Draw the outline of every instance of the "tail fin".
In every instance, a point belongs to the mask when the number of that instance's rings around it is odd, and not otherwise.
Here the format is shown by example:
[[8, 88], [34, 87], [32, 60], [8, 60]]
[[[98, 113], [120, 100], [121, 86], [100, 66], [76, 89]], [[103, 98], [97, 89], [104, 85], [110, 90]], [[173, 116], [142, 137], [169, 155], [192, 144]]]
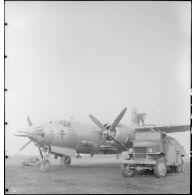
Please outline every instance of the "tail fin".
[[29, 127], [33, 126], [31, 119], [27, 116], [27, 120]]

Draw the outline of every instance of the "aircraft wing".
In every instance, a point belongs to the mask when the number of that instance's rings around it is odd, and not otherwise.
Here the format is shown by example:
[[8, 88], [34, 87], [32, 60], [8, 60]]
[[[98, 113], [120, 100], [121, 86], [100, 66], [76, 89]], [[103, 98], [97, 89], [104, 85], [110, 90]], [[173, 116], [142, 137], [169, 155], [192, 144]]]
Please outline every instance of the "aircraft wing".
[[143, 130], [154, 129], [159, 130], [163, 132], [170, 133], [181, 132], [190, 131], [190, 125], [170, 125], [168, 126], [150, 126], [136, 127], [133, 129], [138, 130]]

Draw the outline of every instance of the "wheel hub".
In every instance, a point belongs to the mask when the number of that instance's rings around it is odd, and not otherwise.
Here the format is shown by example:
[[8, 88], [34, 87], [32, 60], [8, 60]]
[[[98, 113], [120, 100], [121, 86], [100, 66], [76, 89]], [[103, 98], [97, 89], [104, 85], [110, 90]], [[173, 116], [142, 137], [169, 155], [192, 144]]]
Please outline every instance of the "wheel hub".
[[134, 171], [135, 170], [131, 169], [129, 165], [126, 165], [126, 172], [127, 170], [128, 174], [132, 174]]

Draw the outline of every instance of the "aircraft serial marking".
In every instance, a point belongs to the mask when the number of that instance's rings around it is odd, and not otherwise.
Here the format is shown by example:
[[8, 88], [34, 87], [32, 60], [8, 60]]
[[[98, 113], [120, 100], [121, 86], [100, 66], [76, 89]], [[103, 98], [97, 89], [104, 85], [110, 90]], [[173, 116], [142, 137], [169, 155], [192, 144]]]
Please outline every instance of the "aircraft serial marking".
[[63, 140], [63, 136], [67, 134], [63, 132], [65, 131], [62, 129], [60, 133], [61, 137], [62, 141]]

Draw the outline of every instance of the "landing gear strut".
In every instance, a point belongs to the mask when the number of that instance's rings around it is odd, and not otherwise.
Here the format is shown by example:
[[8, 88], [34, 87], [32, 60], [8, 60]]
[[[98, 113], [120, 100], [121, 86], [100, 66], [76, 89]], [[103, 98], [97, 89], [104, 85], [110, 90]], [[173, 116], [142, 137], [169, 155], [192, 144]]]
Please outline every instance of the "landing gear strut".
[[50, 163], [48, 159], [46, 158], [49, 158], [50, 154], [48, 153], [48, 149], [46, 148], [47, 149], [42, 149], [42, 152], [40, 148], [39, 148], [40, 153], [42, 158], [42, 160], [40, 164], [40, 170], [44, 172], [48, 171], [50, 167]]
[[76, 153], [76, 158], [81, 158], [81, 155], [78, 153]]
[[60, 165], [63, 166], [69, 166], [71, 163], [71, 157], [69, 156], [62, 156], [60, 160]]

